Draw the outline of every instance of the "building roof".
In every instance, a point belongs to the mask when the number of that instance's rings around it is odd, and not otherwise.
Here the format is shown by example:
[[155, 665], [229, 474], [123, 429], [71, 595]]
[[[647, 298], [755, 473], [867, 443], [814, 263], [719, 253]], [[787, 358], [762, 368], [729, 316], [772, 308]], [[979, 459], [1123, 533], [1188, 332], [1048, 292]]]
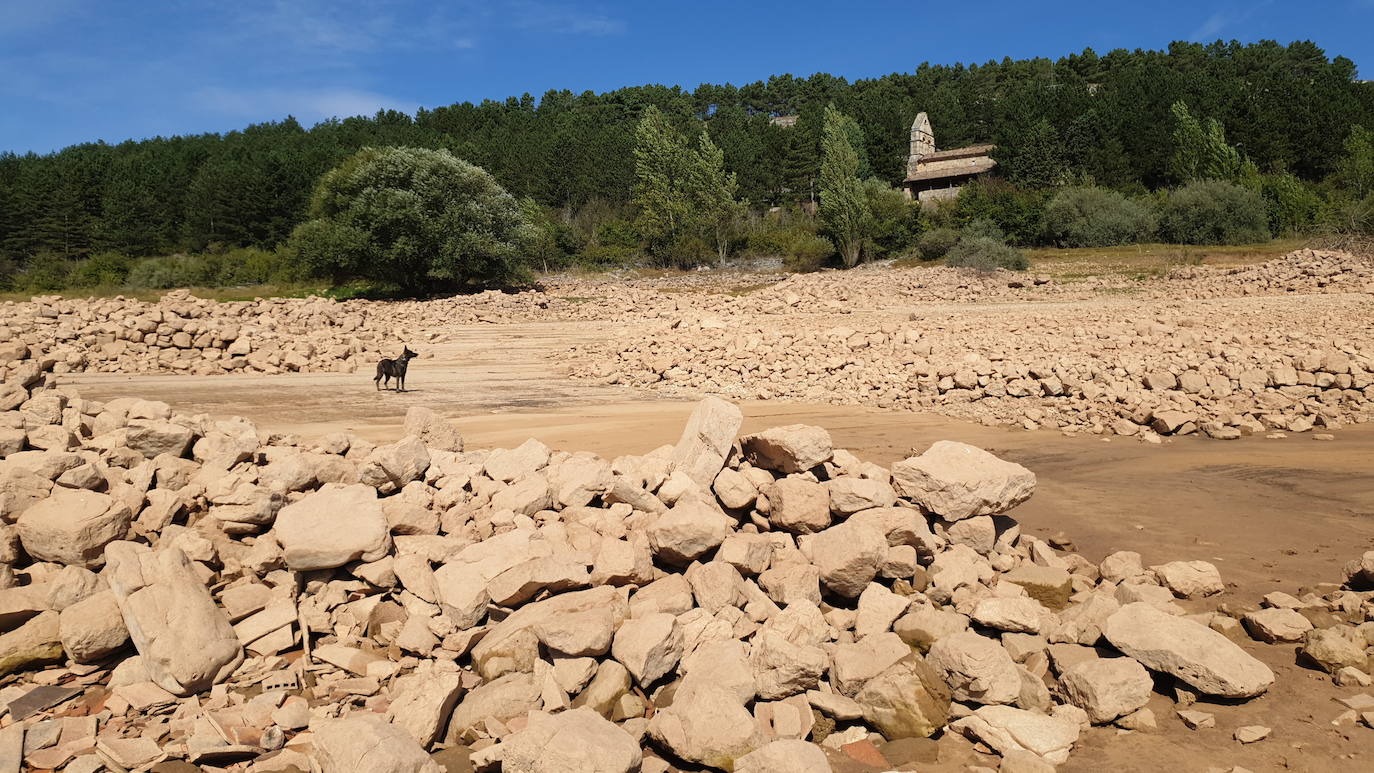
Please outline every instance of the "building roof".
[[986, 156], [997, 147], [993, 144], [979, 144], [955, 149], [941, 150], [921, 157], [917, 163], [922, 163], [976, 156]]
[[[995, 147], [992, 143], [936, 152], [918, 159], [915, 172], [907, 176], [905, 182], [913, 182], [986, 173], [996, 167], [997, 162], [988, 155]], [[937, 168], [930, 168], [935, 162], [944, 162]], [[948, 163], [961, 161], [964, 163]]]

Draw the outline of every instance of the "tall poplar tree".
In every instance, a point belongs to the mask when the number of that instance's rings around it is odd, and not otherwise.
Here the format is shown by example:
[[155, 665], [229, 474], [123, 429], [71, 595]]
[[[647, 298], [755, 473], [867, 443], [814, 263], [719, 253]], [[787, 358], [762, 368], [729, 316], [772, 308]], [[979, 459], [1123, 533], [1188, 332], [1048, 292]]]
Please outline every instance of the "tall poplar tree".
[[845, 117], [831, 104], [825, 109], [822, 140], [822, 156], [820, 176], [820, 216], [825, 228], [838, 248], [846, 267], [852, 267], [859, 262], [863, 243], [870, 233], [872, 217], [859, 176], [859, 156], [851, 144]]

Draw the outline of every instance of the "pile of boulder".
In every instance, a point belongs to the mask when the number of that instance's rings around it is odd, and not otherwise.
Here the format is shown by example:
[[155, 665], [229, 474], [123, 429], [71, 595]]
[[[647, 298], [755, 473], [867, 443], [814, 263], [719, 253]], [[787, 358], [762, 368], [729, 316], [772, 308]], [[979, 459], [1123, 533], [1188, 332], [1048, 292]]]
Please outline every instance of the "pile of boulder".
[[1154, 294], [1164, 297], [1177, 297], [1180, 289], [1186, 298], [1207, 298], [1257, 295], [1343, 293], [1374, 293], [1374, 259], [1339, 251], [1300, 249], [1279, 258], [1252, 265], [1225, 268], [1194, 266], [1179, 267], [1170, 271], [1159, 285], [1150, 288]]
[[[424, 408], [411, 409], [401, 441], [379, 445], [341, 433], [313, 441], [262, 433], [247, 420], [180, 414], [164, 403], [127, 398], [98, 403], [44, 385], [42, 374], [20, 382], [25, 398], [0, 417], [0, 769], [216, 770], [408, 773], [468, 769], [547, 773], [644, 773], [707, 768], [748, 773], [886, 769], [963, 754], [1017, 771], [1049, 770], [1097, 725], [1147, 730], [1157, 722], [1145, 704], [1162, 685], [1190, 695], [1242, 701], [1265, 692], [1275, 675], [1234, 641], [1242, 628], [1289, 642], [1297, 620], [1258, 609], [1189, 614], [1178, 602], [1222, 589], [1215, 567], [1195, 560], [1145, 567], [1136, 553], [1116, 553], [1097, 564], [1027, 534], [1006, 514], [1034, 493], [1034, 473], [966, 444], [942, 442], [887, 469], [835, 448], [826, 430], [797, 424], [738, 437], [742, 413], [723, 399], [700, 402], [677, 444], [616, 460], [554, 450], [533, 439], [514, 449], [471, 450], [451, 426]], [[1325, 610], [1321, 636], [1342, 642], [1337, 679], [1367, 680], [1369, 647], [1374, 593], [1333, 589], [1324, 600], [1273, 598], [1267, 610]], [[1374, 581], [1374, 553], [1351, 566], [1351, 583]]]
[[1035, 307], [989, 308], [974, 314], [944, 310], [838, 319], [808, 328], [758, 317], [742, 322], [711, 316], [682, 317], [638, 328], [630, 340], [597, 342], [572, 348], [565, 357], [572, 377], [676, 391], [932, 411], [988, 423], [1147, 438], [1196, 433], [1229, 440], [1249, 433], [1324, 431], [1374, 417], [1374, 333], [1369, 326], [1370, 302], [1359, 295], [1226, 300], [1059, 307], [1051, 315]]
[[154, 304], [126, 298], [63, 299], [58, 297], [38, 297], [29, 302], [0, 304], [0, 370], [30, 360], [53, 359], [56, 372], [227, 374], [231, 373], [348, 372], [375, 363], [379, 350], [394, 356], [402, 343], [418, 333], [363, 302], [340, 303], [327, 299], [261, 299], [250, 302], [217, 302], [194, 297], [185, 291], [173, 291]]

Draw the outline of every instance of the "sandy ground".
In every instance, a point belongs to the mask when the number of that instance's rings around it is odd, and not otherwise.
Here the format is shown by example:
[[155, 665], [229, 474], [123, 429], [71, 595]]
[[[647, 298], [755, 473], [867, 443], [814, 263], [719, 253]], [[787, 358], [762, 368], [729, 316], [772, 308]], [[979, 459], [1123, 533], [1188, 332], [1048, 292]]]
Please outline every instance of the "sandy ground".
[[[1138, 551], [1148, 563], [1193, 559], [1213, 561], [1229, 584], [1225, 600], [1253, 602], [1265, 593], [1340, 581], [1342, 563], [1374, 547], [1374, 425], [1351, 427], [1325, 443], [1303, 434], [1280, 440], [1250, 438], [1229, 442], [1183, 437], [1156, 447], [1131, 440], [990, 428], [936, 416], [839, 406], [744, 402], [745, 431], [777, 424], [808, 423], [829, 428], [837, 445], [886, 465], [943, 438], [969, 442], [1030, 467], [1040, 479], [1036, 496], [1012, 514], [1035, 535], [1067, 534], [1090, 561], [1122, 548]], [[607, 456], [643, 452], [676, 440], [692, 405], [645, 392], [564, 379], [551, 354], [602, 336], [604, 322], [453, 327], [412, 366], [408, 393], [376, 393], [368, 373], [206, 377], [74, 375], [64, 378], [93, 399], [132, 395], [168, 401], [180, 410], [250, 417], [266, 430], [311, 437], [343, 429], [379, 441], [399, 438], [402, 415], [412, 405], [426, 405], [457, 422], [470, 447], [511, 447], [533, 436], [557, 448], [594, 451]], [[1277, 671], [1278, 682], [1264, 697], [1241, 704], [1198, 706], [1217, 715], [1217, 728], [1190, 732], [1178, 721], [1165, 684], [1152, 703], [1161, 729], [1134, 734], [1099, 728], [1087, 733], [1063, 771], [1203, 771], [1241, 765], [1251, 770], [1374, 771], [1374, 730], [1330, 724], [1342, 709], [1333, 699], [1360, 691], [1332, 686], [1329, 678], [1295, 665], [1294, 646], [1244, 645]], [[1275, 728], [1269, 739], [1244, 747], [1230, 737], [1236, 727], [1251, 723]], [[944, 741], [951, 771], [975, 758], [967, 742]], [[1194, 607], [1215, 607], [1215, 597]]]

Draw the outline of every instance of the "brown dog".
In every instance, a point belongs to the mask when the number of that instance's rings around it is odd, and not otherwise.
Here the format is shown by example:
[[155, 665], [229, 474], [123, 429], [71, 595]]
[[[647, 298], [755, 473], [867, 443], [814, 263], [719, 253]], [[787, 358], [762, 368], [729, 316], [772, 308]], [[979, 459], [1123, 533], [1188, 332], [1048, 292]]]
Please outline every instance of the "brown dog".
[[405, 380], [409, 361], [419, 355], [412, 351], [408, 347], [403, 347], [403, 354], [395, 360], [389, 359], [382, 359], [377, 365], [374, 381], [379, 391], [385, 386], [389, 386], [389, 382], [394, 378], [396, 382], [395, 391], [400, 392], [405, 391]]

